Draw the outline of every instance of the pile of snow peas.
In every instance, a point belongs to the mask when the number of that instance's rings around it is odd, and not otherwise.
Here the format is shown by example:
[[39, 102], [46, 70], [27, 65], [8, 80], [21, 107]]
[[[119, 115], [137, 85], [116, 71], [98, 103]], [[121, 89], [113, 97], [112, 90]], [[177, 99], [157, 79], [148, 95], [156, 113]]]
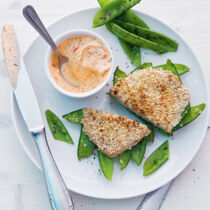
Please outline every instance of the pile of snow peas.
[[167, 36], [149, 29], [148, 25], [140, 18], [131, 11], [129, 9], [141, 1], [134, 0], [123, 0], [125, 1], [117, 0], [97, 0], [102, 8], [95, 14], [93, 22], [93, 27], [97, 27], [105, 24], [108, 30], [117, 36], [122, 47], [124, 51], [133, 64], [139, 67], [141, 64], [141, 58], [140, 47], [143, 48], [155, 51], [158, 53], [163, 53], [171, 51], [171, 52], [175, 52], [178, 47], [178, 43], [174, 40]]

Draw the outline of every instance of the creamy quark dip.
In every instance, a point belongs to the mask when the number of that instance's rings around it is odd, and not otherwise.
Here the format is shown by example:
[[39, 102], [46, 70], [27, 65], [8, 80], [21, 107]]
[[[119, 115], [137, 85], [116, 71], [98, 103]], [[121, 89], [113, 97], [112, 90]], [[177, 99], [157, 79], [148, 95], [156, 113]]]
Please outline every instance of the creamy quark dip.
[[109, 51], [105, 44], [98, 38], [93, 36], [83, 35], [79, 35], [67, 39], [58, 45], [58, 48], [61, 54], [66, 56], [69, 58], [69, 62], [63, 66], [63, 73], [68, 80], [75, 84], [79, 84], [78, 88], [70, 85], [68, 82], [66, 82], [60, 73], [59, 68], [59, 64], [58, 57], [55, 52], [52, 53], [50, 61], [50, 73], [53, 78], [57, 84], [62, 88], [70, 92], [77, 93], [86, 92], [94, 88], [104, 81], [107, 77], [108, 72], [111, 68], [112, 59]]

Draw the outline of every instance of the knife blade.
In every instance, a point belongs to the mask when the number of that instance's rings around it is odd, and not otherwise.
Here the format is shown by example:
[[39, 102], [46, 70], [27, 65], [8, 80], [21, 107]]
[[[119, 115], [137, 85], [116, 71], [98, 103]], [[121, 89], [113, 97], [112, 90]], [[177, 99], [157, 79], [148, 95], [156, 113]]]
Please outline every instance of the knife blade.
[[20, 52], [18, 47], [18, 43], [13, 25], [8, 24], [3, 27], [2, 34], [2, 43], [6, 66], [13, 90], [19, 107], [28, 129], [35, 141], [41, 160], [45, 178], [50, 203], [53, 210], [74, 210], [74, 206], [71, 197], [70, 192], [67, 188], [52, 156], [49, 146], [47, 142], [46, 137], [44, 126], [35, 93], [33, 89], [32, 85], [23, 61], [20, 55]]
[[13, 25], [8, 24], [3, 27], [2, 34], [2, 44], [4, 53], [5, 61], [8, 73], [17, 102], [23, 117], [30, 132], [37, 132], [43, 129], [44, 125], [42, 119], [41, 114], [36, 97], [35, 93], [34, 91], [29, 77], [24, 63], [22, 58], [20, 55], [20, 51], [19, 49], [15, 31]]

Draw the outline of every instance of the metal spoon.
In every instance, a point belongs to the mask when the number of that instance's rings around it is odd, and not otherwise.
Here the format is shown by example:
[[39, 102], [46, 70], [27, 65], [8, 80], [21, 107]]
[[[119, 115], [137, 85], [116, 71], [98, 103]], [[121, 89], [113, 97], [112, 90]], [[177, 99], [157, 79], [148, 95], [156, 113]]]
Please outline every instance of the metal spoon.
[[53, 49], [56, 53], [59, 59], [59, 69], [61, 74], [65, 81], [69, 83], [70, 85], [78, 88], [79, 86], [79, 84], [72, 83], [72, 82], [67, 79], [63, 73], [63, 68], [62, 68], [64, 64], [68, 63], [68, 57], [65, 56], [60, 53], [55, 43], [52, 39], [39, 17], [35, 10], [32, 6], [28, 5], [23, 10], [23, 15], [26, 19], [33, 27], [42, 37]]

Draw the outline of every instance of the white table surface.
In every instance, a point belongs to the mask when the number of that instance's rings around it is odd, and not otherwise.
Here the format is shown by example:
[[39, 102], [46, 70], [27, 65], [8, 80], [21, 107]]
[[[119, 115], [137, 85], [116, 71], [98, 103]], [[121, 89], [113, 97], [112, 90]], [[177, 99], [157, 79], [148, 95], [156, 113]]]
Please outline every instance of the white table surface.
[[[5, 210], [50, 210], [49, 204], [42, 173], [36, 168], [27, 156], [19, 142], [11, 119], [10, 104], [10, 87], [6, 72], [2, 67], [2, 52], [0, 52], [0, 134], [1, 138], [0, 149], [0, 209]], [[148, 13], [161, 19], [176, 29], [189, 43], [198, 57], [203, 67], [210, 82], [210, 16], [210, 0], [178, 0], [174, 1], [164, 0], [144, 0], [135, 8]], [[205, 139], [197, 155], [183, 173], [177, 177], [161, 210], [195, 210], [199, 209], [206, 210], [210, 208], [210, 201], [209, 197], [210, 191], [210, 140], [210, 129], [208, 129]], [[75, 10], [88, 7], [97, 6], [97, 0], [0, 0], [0, 29], [6, 23], [11, 23], [15, 25], [19, 38], [21, 49], [24, 52], [36, 35], [34, 31], [26, 22], [22, 16], [22, 9], [25, 5], [30, 4], [34, 6], [39, 12], [45, 24], [48, 25], [69, 12]], [[122, 200], [105, 200], [95, 199], [72, 193], [76, 210], [135, 210], [142, 197]], [[149, 210], [153, 208], [146, 208]]]

